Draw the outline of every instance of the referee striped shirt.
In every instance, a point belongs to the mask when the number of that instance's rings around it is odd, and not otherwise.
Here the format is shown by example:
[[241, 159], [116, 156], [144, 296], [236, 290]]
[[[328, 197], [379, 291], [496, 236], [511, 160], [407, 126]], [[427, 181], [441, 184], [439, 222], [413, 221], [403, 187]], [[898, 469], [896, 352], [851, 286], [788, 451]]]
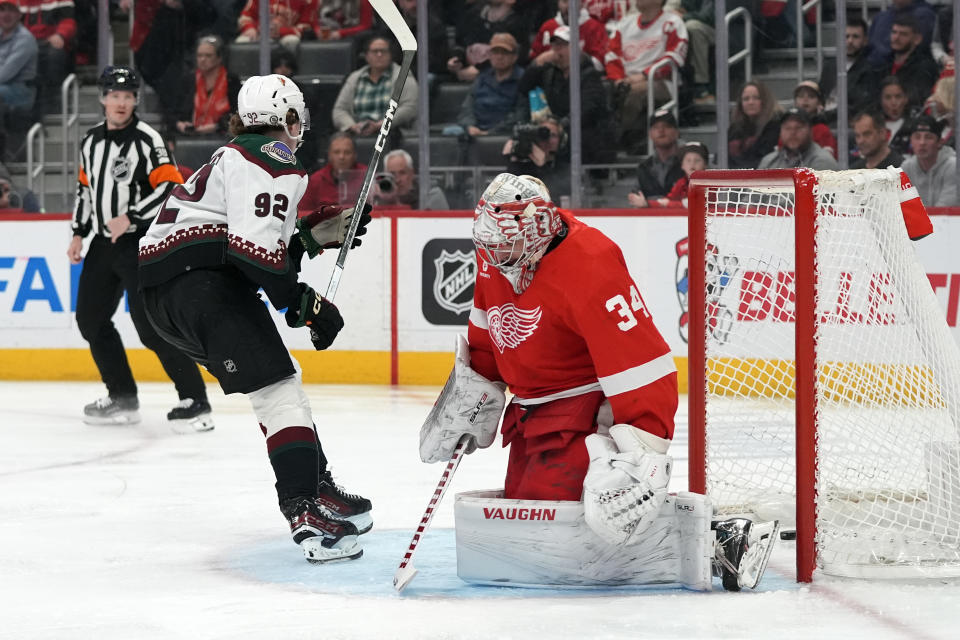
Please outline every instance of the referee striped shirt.
[[126, 233], [143, 235], [169, 193], [178, 184], [183, 183], [182, 175], [168, 153], [162, 138], [157, 131], [134, 116], [130, 124], [122, 129], [108, 130], [105, 122], [90, 129], [81, 141], [77, 191], [72, 227], [74, 236], [86, 237], [92, 228], [96, 234], [106, 237], [111, 235], [106, 223], [111, 219], [126, 214], [132, 223]]

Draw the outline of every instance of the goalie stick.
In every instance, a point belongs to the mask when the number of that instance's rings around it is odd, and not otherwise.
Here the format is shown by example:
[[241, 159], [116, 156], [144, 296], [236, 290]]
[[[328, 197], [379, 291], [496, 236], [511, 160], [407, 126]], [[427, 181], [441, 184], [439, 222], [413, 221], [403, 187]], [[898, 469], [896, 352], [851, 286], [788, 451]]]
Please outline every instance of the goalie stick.
[[413, 579], [418, 572], [412, 563], [412, 558], [421, 539], [432, 519], [435, 511], [443, 497], [452, 478], [461, 460], [463, 451], [470, 436], [464, 436], [457, 444], [424, 513], [408, 548], [399, 566], [394, 575], [393, 582], [394, 587], [398, 592], [403, 590]]
[[[363, 212], [382, 152], [385, 146], [404, 85], [417, 50], [417, 44], [414, 36], [392, 0], [370, 0], [371, 5], [399, 42], [402, 50], [402, 59], [399, 73], [393, 86], [392, 93], [372, 154], [354, 210], [356, 212]], [[348, 252], [356, 235], [361, 216], [354, 214], [337, 257], [325, 295], [326, 299], [332, 301], [337, 291]]]

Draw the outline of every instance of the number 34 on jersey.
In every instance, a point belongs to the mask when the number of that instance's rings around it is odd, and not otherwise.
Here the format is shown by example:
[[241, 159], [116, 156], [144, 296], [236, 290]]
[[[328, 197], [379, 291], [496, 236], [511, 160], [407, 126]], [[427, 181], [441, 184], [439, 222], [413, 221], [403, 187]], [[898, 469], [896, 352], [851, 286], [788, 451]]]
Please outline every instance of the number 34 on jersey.
[[606, 308], [609, 312], [614, 313], [619, 320], [617, 324], [618, 328], [622, 331], [628, 331], [638, 325], [637, 314], [642, 312], [642, 316], [649, 319], [650, 315], [635, 285], [631, 285], [628, 294], [629, 300], [622, 294], [615, 295], [607, 300], [605, 304]]

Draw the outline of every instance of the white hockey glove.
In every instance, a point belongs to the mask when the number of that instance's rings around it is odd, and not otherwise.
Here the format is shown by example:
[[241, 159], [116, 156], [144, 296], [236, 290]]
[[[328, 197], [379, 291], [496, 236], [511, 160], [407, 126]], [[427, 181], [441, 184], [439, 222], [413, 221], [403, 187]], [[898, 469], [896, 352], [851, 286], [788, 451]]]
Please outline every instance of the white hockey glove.
[[422, 461], [428, 463], [450, 459], [455, 448], [462, 436], [467, 435], [471, 438], [464, 452], [468, 454], [479, 448], [486, 448], [494, 442], [505, 403], [504, 384], [491, 382], [470, 368], [469, 348], [466, 339], [460, 335], [457, 344], [455, 365], [441, 393], [421, 429], [419, 453]]
[[656, 519], [666, 497], [673, 459], [665, 454], [670, 442], [629, 425], [619, 424], [610, 428], [610, 437], [594, 434], [587, 437], [586, 442], [590, 463], [583, 485], [584, 491], [583, 498], [586, 524], [599, 536], [611, 544], [630, 545], [640, 541], [641, 535]]
[[[338, 248], [342, 246], [354, 212], [354, 208], [342, 209], [335, 205], [322, 205], [317, 211], [297, 220], [296, 226], [299, 231], [299, 237], [309, 257], [314, 258], [326, 249]], [[370, 212], [372, 208], [370, 204], [365, 204], [351, 248], [355, 248], [361, 245], [362, 241], [359, 237], [365, 235], [367, 231], [366, 227], [371, 220]]]

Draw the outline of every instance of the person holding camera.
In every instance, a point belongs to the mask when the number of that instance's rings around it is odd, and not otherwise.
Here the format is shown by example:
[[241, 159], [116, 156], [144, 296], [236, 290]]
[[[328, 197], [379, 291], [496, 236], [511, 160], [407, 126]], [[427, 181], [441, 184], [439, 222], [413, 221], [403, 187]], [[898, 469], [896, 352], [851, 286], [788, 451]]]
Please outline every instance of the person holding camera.
[[426, 203], [422, 205], [419, 200], [419, 191], [418, 180], [414, 170], [413, 159], [407, 151], [401, 149], [397, 149], [388, 153], [384, 158], [384, 165], [385, 171], [377, 175], [374, 195], [376, 205], [389, 208], [390, 206], [415, 209], [446, 210], [450, 208], [445, 195], [438, 185], [431, 183]]
[[545, 183], [551, 192], [559, 196], [570, 195], [570, 169], [566, 135], [563, 125], [554, 118], [550, 117], [537, 124], [520, 124], [515, 127], [513, 138], [506, 143], [503, 152], [505, 156], [509, 156], [506, 172], [518, 175], [529, 175]]

